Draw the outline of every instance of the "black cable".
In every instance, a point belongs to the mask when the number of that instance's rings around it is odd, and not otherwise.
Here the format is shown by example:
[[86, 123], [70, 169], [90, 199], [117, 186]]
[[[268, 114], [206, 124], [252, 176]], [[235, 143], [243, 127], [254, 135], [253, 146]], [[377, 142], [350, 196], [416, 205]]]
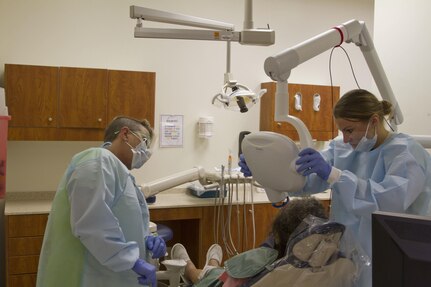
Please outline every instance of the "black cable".
[[339, 47], [340, 48], [344, 51], [345, 55], [346, 55], [349, 62], [354, 79], [359, 90], [360, 88], [360, 87], [357, 80], [351, 60], [348, 53], [347, 52], [342, 46], [338, 45], [338, 46], [333, 47], [330, 53], [329, 62], [329, 70], [331, 89], [331, 93], [333, 97], [333, 89], [332, 70], [332, 55], [334, 50]]

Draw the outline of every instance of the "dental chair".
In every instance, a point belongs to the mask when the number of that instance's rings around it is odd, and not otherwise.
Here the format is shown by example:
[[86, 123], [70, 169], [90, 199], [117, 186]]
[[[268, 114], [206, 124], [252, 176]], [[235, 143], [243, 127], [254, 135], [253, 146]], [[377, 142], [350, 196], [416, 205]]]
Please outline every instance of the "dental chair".
[[[361, 250], [357, 250], [357, 246], [352, 238], [348, 237], [343, 239], [345, 229], [344, 225], [334, 222], [328, 222], [324, 220], [313, 216], [309, 216], [297, 228], [288, 241], [285, 256], [277, 260], [272, 259], [269, 264], [260, 269], [256, 268], [255, 264], [259, 261], [261, 265], [262, 260], [254, 260], [252, 256], [244, 256], [247, 252], [237, 255], [245, 258], [240, 265], [249, 270], [252, 269], [259, 270], [240, 286], [245, 287], [251, 286], [256, 287], [337, 287], [348, 287], [353, 286], [361, 270], [361, 264], [366, 264], [370, 261], [365, 257]], [[241, 277], [244, 273], [242, 268], [229, 268], [230, 258], [225, 263], [225, 270], [231, 278], [241, 279], [246, 277]], [[223, 286], [223, 282], [217, 279], [212, 282], [210, 286]], [[237, 275], [232, 269], [236, 269], [240, 272]], [[174, 284], [179, 283], [181, 281], [175, 281]], [[168, 285], [171, 287], [179, 285]]]
[[[351, 258], [347, 258], [340, 250], [341, 239], [345, 229], [344, 225], [334, 222], [317, 223], [317, 222], [308, 223], [303, 222], [295, 231], [292, 235], [287, 245], [286, 256], [267, 266], [265, 270], [248, 281], [247, 286], [261, 287], [265, 287], [269, 286], [274, 287], [300, 287], [318, 286], [333, 287], [352, 287], [358, 272], [357, 264]], [[348, 244], [349, 248], [351, 248], [352, 244]], [[347, 252], [351, 255], [351, 249]]]

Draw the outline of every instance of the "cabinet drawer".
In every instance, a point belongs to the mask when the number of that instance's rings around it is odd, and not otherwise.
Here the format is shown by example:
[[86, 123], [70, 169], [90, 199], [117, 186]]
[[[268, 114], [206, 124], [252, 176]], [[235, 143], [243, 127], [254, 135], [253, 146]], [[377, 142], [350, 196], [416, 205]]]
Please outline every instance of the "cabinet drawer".
[[26, 237], [22, 238], [9, 238], [8, 241], [8, 255], [10, 256], [33, 255], [39, 255], [40, 253], [43, 240], [43, 237]]
[[37, 236], [43, 236], [48, 218], [48, 214], [39, 214], [35, 215], [21, 215], [7, 216], [7, 232], [8, 238], [14, 237]]
[[8, 281], [8, 287], [32, 287], [36, 286], [36, 281], [37, 275], [35, 274], [25, 274], [21, 275], [15, 275], [9, 276]]
[[32, 255], [30, 256], [17, 256], [9, 257], [8, 260], [8, 274], [10, 275], [34, 273], [38, 273], [37, 272], [39, 257], [38, 255]]

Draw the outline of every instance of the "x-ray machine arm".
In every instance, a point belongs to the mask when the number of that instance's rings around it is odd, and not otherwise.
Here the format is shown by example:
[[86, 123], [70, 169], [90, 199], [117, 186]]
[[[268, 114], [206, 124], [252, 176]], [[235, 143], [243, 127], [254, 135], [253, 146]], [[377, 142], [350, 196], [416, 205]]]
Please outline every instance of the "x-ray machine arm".
[[[286, 101], [287, 89], [287, 80], [290, 76], [291, 70], [300, 64], [344, 42], [349, 43], [354, 42], [361, 50], [380, 93], [382, 98], [392, 103], [395, 112], [390, 117], [390, 121], [394, 128], [403, 122], [403, 116], [377, 54], [373, 42], [364, 22], [355, 20], [351, 20], [283, 51], [276, 55], [269, 57], [265, 60], [264, 67], [266, 73], [272, 80], [277, 81], [276, 104], [280, 101]], [[286, 105], [280, 107], [277, 113], [280, 114], [289, 114], [285, 109]]]
[[[180, 185], [198, 180], [205, 190], [213, 188], [218, 187], [221, 180], [221, 174], [217, 173], [212, 173], [205, 171], [205, 169], [201, 167], [195, 167], [188, 170], [186, 170], [164, 177], [141, 185], [141, 190], [144, 194], [145, 198], [155, 195], [161, 192]], [[225, 177], [229, 177], [229, 175], [225, 175]]]

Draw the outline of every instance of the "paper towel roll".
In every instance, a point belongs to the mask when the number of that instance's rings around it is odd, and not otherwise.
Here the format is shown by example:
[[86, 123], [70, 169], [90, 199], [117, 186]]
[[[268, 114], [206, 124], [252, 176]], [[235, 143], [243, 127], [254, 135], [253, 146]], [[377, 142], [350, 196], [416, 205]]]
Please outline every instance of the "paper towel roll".
[[8, 110], [6, 105], [5, 96], [5, 92], [4, 88], [0, 87], [0, 115], [3, 116], [7, 116], [8, 114]]

